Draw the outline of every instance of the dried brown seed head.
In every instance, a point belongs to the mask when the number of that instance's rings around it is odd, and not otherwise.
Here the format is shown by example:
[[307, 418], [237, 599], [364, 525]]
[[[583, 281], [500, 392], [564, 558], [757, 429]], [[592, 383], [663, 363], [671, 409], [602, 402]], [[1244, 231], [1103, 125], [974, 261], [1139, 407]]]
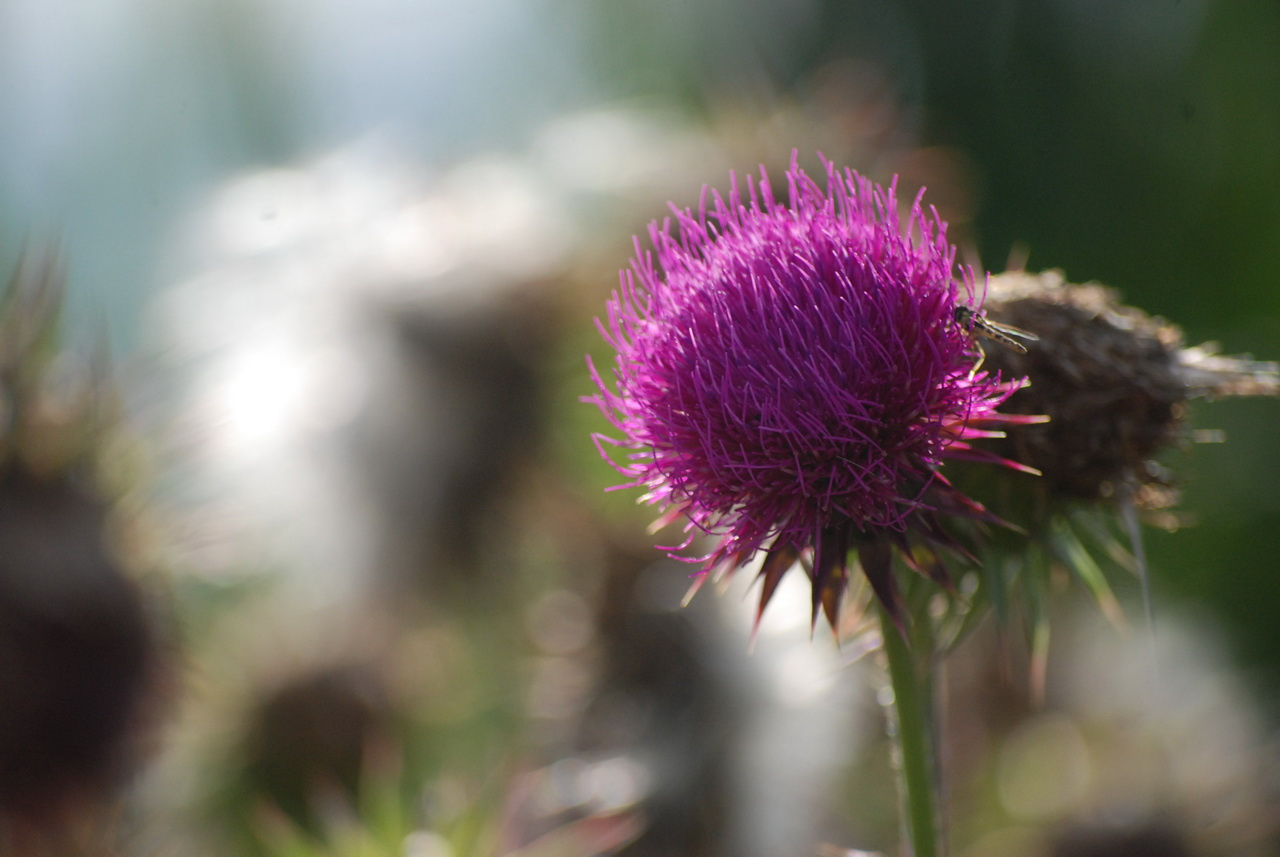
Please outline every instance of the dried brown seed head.
[[1113, 497], [1122, 486], [1141, 505], [1152, 509], [1170, 505], [1177, 499], [1166, 472], [1151, 460], [1160, 450], [1182, 440], [1187, 400], [1200, 395], [1275, 395], [1280, 389], [1277, 365], [1218, 355], [1212, 346], [1186, 348], [1178, 327], [1133, 307], [1122, 305], [1114, 291], [1098, 284], [1069, 284], [1059, 270], [1036, 273], [1011, 272], [991, 277], [986, 310], [993, 320], [1023, 328], [1040, 337], [1023, 353], [1007, 348], [987, 348], [986, 365], [1010, 377], [1027, 376], [1032, 384], [1009, 400], [1006, 411], [1050, 415], [1050, 423], [1022, 427], [1000, 443], [1009, 457], [1043, 471], [1043, 488], [1053, 496], [1091, 500]]

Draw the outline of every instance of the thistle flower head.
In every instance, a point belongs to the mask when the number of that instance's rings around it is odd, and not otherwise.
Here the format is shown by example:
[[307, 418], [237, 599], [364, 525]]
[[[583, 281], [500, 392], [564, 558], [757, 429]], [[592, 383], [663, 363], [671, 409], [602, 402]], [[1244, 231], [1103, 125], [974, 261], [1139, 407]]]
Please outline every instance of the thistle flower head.
[[983, 515], [981, 507], [954, 491], [938, 471], [946, 456], [997, 458], [973, 449], [967, 442], [1003, 418], [994, 411], [1018, 385], [974, 370], [972, 336], [956, 320], [957, 299], [978, 300], [972, 271], [957, 264], [942, 221], [917, 198], [903, 224], [894, 191], [826, 162], [826, 189], [793, 162], [786, 176], [787, 200], [777, 199], [766, 176], [733, 184], [727, 197], [705, 191], [698, 212], [673, 208], [674, 218], [650, 226], [651, 252], [640, 245], [600, 328], [617, 353], [612, 386], [592, 367], [599, 393], [592, 398], [622, 437], [596, 439], [631, 450], [615, 467], [653, 504], [663, 507], [660, 525], [685, 515], [691, 540], [699, 531], [719, 538], [703, 561], [703, 573], [731, 571], [765, 550], [761, 611], [781, 576], [796, 559], [805, 560], [813, 585], [815, 618], [820, 605], [834, 624], [847, 582], [847, 555], [855, 547], [873, 588], [892, 613], [897, 608], [889, 566], [890, 548], [918, 539], [950, 543], [939, 522], [945, 514]]

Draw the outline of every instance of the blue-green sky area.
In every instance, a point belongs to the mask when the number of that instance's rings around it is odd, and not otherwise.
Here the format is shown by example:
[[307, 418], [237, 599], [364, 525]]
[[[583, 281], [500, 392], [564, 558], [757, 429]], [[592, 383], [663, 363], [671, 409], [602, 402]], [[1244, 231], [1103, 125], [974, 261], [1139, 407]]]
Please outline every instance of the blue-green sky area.
[[5, 0], [0, 12], [0, 255], [12, 260], [27, 237], [58, 240], [69, 257], [76, 323], [98, 325], [105, 314], [114, 340], [127, 351], [139, 343], [139, 317], [148, 296], [176, 274], [172, 253], [187, 219], [219, 182], [251, 169], [295, 163], [375, 134], [389, 135], [410, 156], [426, 161], [453, 157], [475, 146], [500, 147], [540, 118], [585, 103], [595, 87], [578, 59], [580, 38], [572, 18], [548, 3], [488, 0], [465, 4], [390, 0], [356, 3], [302, 0], [120, 0], [88, 3], [71, 0]]
[[[994, 270], [1024, 250], [1031, 268], [1062, 267], [1073, 281], [1097, 279], [1120, 288], [1128, 300], [1182, 324], [1191, 341], [1219, 340], [1229, 352], [1280, 358], [1280, 6], [1265, 0], [864, 0], [617, 0], [477, 0], [473, 2], [298, 0], [0, 0], [0, 258], [10, 267], [25, 239], [55, 237], [69, 259], [74, 333], [106, 325], [117, 350], [127, 353], [143, 344], [145, 307], [156, 291], [191, 272], [184, 244], [186, 222], [221, 182], [256, 167], [296, 163], [377, 133], [393, 139], [400, 152], [426, 165], [446, 164], [475, 151], [514, 149], [547, 117], [598, 104], [641, 104], [675, 110], [694, 122], [796, 102], [820, 114], [824, 75], [852, 63], [871, 69], [898, 105], [898, 124], [915, 145], [949, 151], [964, 162], [972, 219], [958, 226]], [[1197, 427], [1226, 427], [1229, 442], [1185, 455], [1186, 504], [1200, 525], [1175, 535], [1151, 535], [1158, 591], [1220, 609], [1244, 659], [1280, 677], [1280, 586], [1274, 576], [1280, 519], [1280, 403], [1262, 401], [1207, 404], [1194, 413]]]

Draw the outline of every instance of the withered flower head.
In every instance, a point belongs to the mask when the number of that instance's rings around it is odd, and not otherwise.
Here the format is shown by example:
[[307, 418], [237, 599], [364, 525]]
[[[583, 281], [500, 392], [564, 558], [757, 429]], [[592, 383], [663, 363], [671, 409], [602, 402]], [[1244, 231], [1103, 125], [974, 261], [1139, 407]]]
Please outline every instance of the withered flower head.
[[997, 442], [1003, 453], [1042, 472], [1035, 488], [1051, 496], [1092, 501], [1128, 494], [1142, 507], [1170, 506], [1176, 496], [1165, 472], [1154, 460], [1155, 455], [1183, 439], [1187, 402], [1196, 396], [1273, 395], [1280, 391], [1277, 364], [1217, 355], [1211, 347], [1186, 348], [1179, 328], [1134, 307], [1122, 305], [1114, 291], [1098, 284], [1068, 284], [1060, 271], [1052, 270], [1036, 274], [1013, 272], [991, 276], [986, 311], [991, 318], [1032, 332], [1040, 338], [1023, 353], [1011, 348], [987, 347], [985, 365], [1009, 376], [1028, 377], [1032, 383], [1009, 398], [1006, 411], [1050, 415], [1050, 422], [1022, 429]]
[[1024, 350], [993, 345], [985, 349], [984, 367], [1027, 378], [1030, 384], [1010, 397], [1005, 409], [1016, 413], [1049, 415], [1049, 421], [987, 442], [991, 450], [1039, 470], [1043, 476], [1030, 480], [1014, 475], [987, 493], [977, 492], [994, 512], [1026, 528], [1032, 539], [1000, 545], [990, 541], [982, 562], [986, 596], [1002, 614], [1017, 602], [1030, 612], [1034, 650], [1033, 672], [1036, 686], [1042, 688], [1048, 638], [1044, 591], [1014, 602], [1011, 589], [1042, 590], [1050, 584], [1050, 568], [1065, 568], [1088, 589], [1102, 610], [1118, 625], [1126, 621], [1104, 570], [1113, 561], [1137, 572], [1143, 583], [1148, 612], [1151, 607], [1138, 513], [1159, 524], [1177, 520], [1167, 509], [1178, 500], [1175, 479], [1155, 460], [1161, 452], [1192, 437], [1183, 424], [1190, 400], [1200, 396], [1273, 395], [1280, 391], [1280, 366], [1217, 354], [1213, 346], [1186, 347], [1178, 327], [1119, 301], [1115, 291], [1097, 284], [1070, 284], [1059, 270], [1036, 273], [1012, 272], [990, 277], [986, 312], [992, 321], [1026, 330], [1039, 338]]

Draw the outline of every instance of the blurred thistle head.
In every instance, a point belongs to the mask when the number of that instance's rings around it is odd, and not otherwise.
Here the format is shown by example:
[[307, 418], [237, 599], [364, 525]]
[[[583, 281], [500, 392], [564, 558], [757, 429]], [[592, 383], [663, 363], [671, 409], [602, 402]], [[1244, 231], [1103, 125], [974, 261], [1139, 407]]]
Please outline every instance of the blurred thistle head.
[[54, 254], [26, 254], [0, 303], [0, 572], [0, 814], [0, 849], [17, 828], [57, 837], [90, 820], [96, 806], [136, 761], [138, 729], [152, 687], [154, 650], [150, 621], [138, 590], [110, 546], [111, 497], [99, 482], [95, 468], [114, 411], [110, 386], [58, 349], [57, 332], [62, 296], [62, 271]]
[[[649, 226], [653, 252], [639, 248], [611, 301], [600, 331], [617, 352], [612, 386], [591, 366], [598, 393], [592, 398], [622, 437], [596, 440], [629, 450], [621, 461], [609, 459], [628, 481], [622, 487], [643, 487], [645, 501], [664, 508], [656, 527], [687, 517], [685, 548], [700, 532], [717, 538], [698, 579], [734, 571], [763, 551], [761, 612], [784, 572], [799, 559], [812, 579], [814, 622], [820, 608], [834, 627], [849, 580], [848, 553], [857, 550], [863, 572], [891, 616], [901, 621], [901, 604], [890, 569], [893, 547], [910, 563], [915, 545], [961, 549], [943, 527], [947, 516], [986, 518], [986, 510], [953, 488], [939, 471], [947, 457], [1001, 461], [969, 444], [994, 424], [1033, 420], [1004, 417], [995, 410], [1021, 383], [975, 369], [972, 333], [957, 320], [956, 307], [978, 301], [972, 270], [957, 264], [943, 222], [917, 198], [903, 224], [893, 188], [884, 189], [853, 172], [825, 163], [825, 189], [792, 160], [785, 202], [776, 198], [767, 177], [732, 185], [727, 197], [705, 191], [698, 212], [673, 208], [674, 219]], [[944, 566], [930, 561], [924, 569], [947, 584]]]
[[1023, 353], [1009, 348], [988, 348], [986, 367], [1028, 378], [1032, 382], [1009, 399], [1008, 411], [1050, 415], [1050, 422], [1027, 428], [997, 442], [1001, 452], [1042, 472], [1032, 489], [1058, 501], [1093, 501], [1131, 498], [1139, 507], [1160, 508], [1172, 505], [1177, 496], [1168, 473], [1154, 461], [1156, 454], [1188, 437], [1183, 425], [1189, 400], [1199, 396], [1274, 395], [1280, 390], [1276, 364], [1218, 355], [1212, 345], [1188, 349], [1177, 326], [1120, 303], [1114, 291], [1098, 284], [1068, 284], [1060, 270], [1035, 274], [1012, 272], [990, 277], [987, 310], [991, 318], [1029, 330], [1040, 338]]
[[[319, 834], [324, 828], [323, 809], [336, 798], [354, 806], [378, 753], [393, 753], [396, 745], [394, 713], [382, 675], [370, 665], [353, 663], [324, 665], [289, 677], [257, 700], [242, 746], [245, 801], [267, 800], [304, 829]], [[252, 814], [244, 806], [236, 806], [236, 814], [244, 818]]]

